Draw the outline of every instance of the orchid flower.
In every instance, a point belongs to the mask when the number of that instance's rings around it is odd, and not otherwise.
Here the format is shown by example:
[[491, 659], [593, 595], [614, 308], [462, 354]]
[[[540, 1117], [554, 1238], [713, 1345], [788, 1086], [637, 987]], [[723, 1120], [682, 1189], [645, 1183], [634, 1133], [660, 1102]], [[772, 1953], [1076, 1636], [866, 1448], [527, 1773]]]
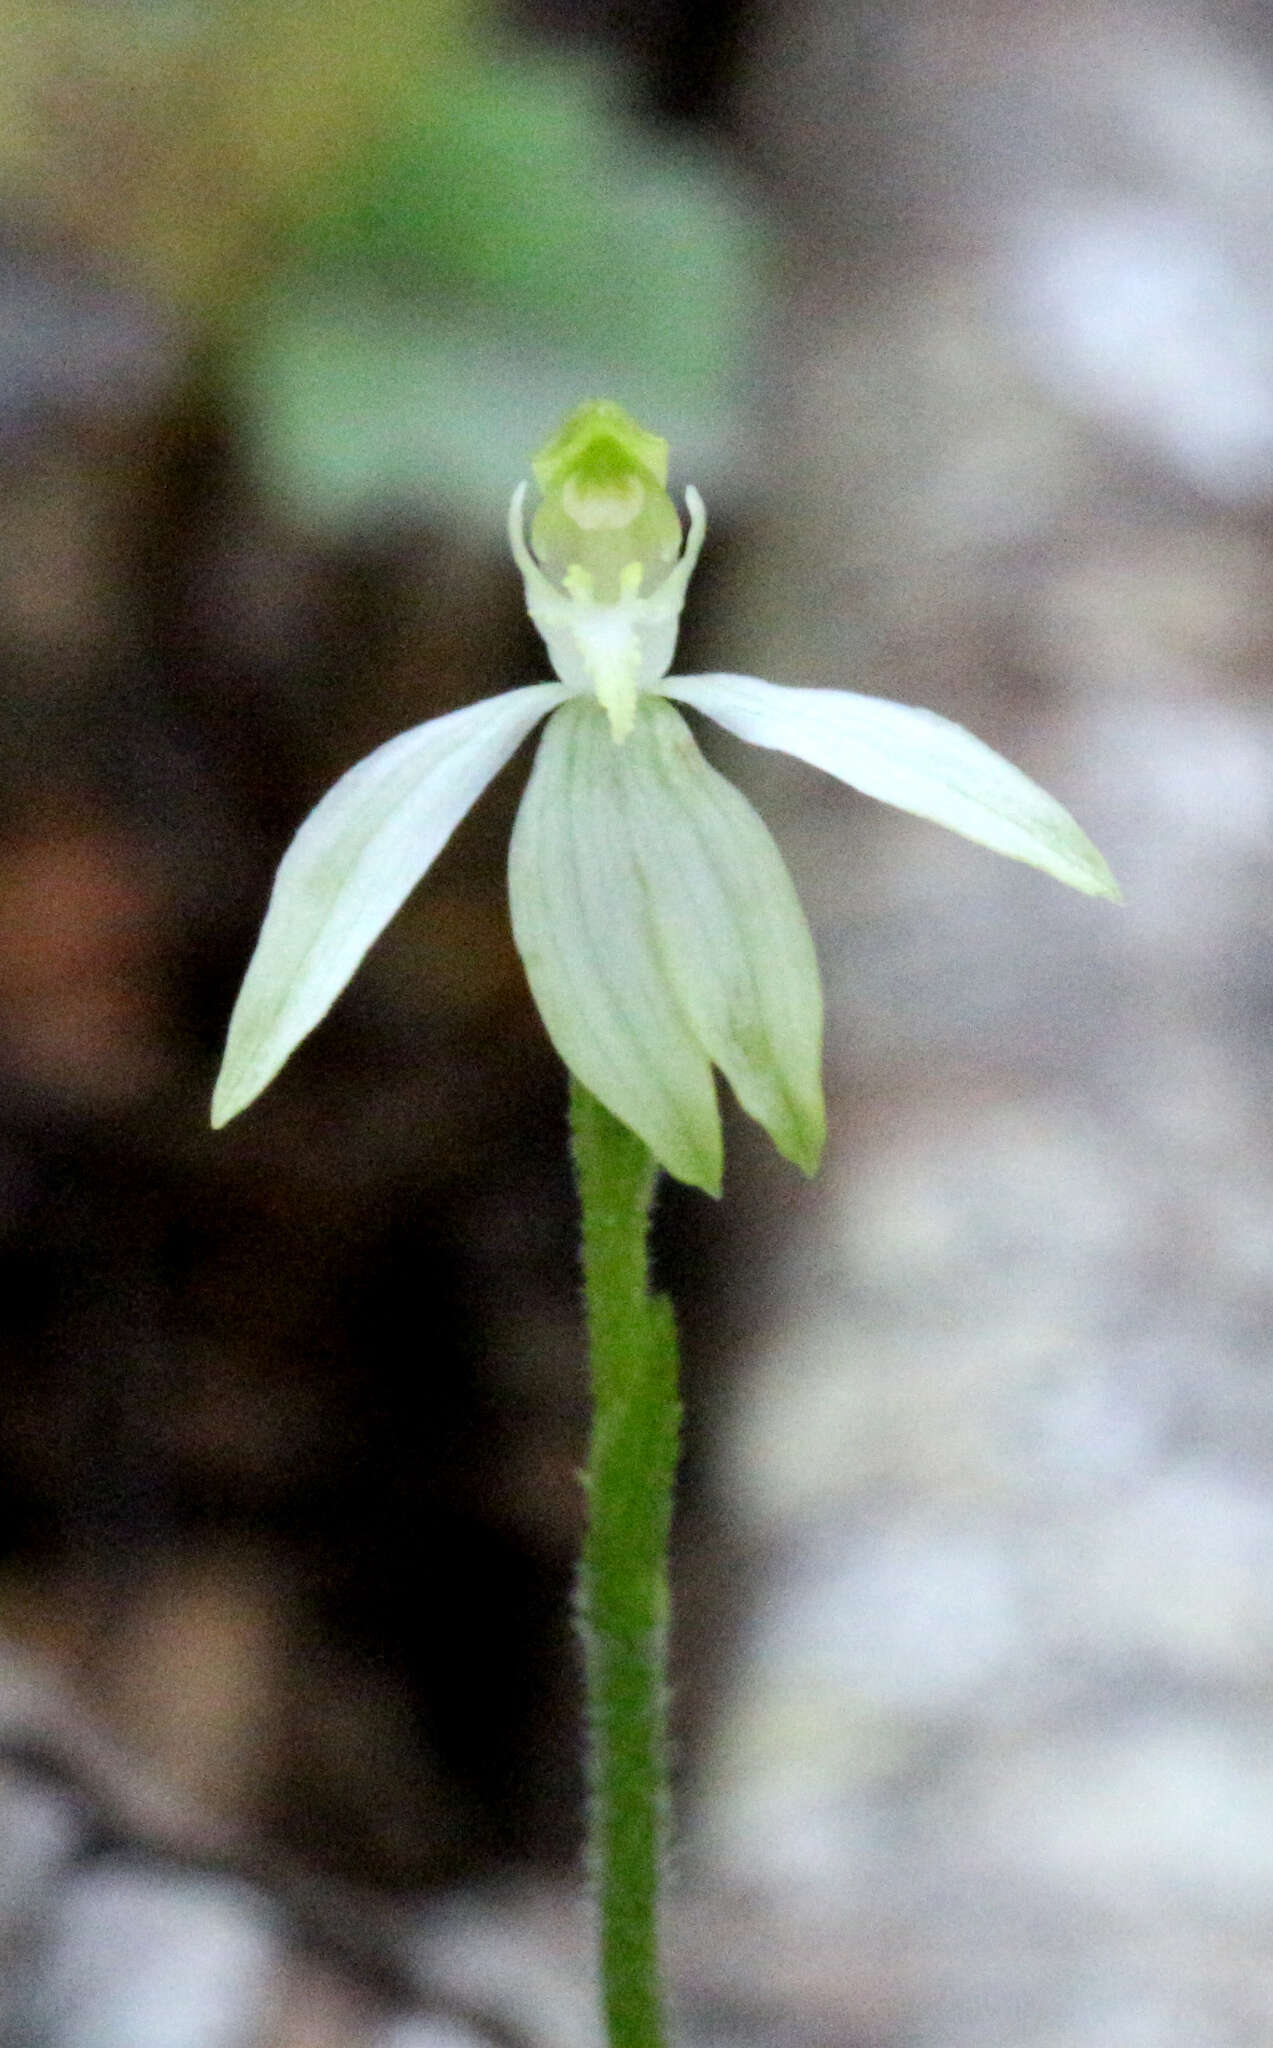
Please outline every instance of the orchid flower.
[[336, 783], [302, 826], [284, 859], [233, 1016], [212, 1112], [218, 1127], [253, 1101], [328, 1010], [371, 946], [479, 796], [535, 726], [548, 718], [509, 847], [509, 890], [514, 936], [545, 1028], [568, 1068], [678, 1179], [719, 1192], [722, 1146], [714, 1067], [785, 1156], [812, 1174], [826, 1135], [821, 1070], [822, 997], [813, 944], [790, 877], [770, 833], [748, 801], [706, 762], [676, 704], [688, 705], [747, 741], [794, 755], [854, 787], [1034, 867], [1087, 894], [1117, 898], [1117, 885], [1099, 853], [1059, 803], [967, 731], [930, 711], [838, 689], [789, 687], [739, 674], [669, 677], [686, 589], [704, 540], [706, 514], [697, 490], [687, 488], [688, 538], [667, 490], [667, 445], [607, 401], [582, 405], [532, 462], [541, 497], [526, 536], [524, 483], [513, 493], [508, 532], [530, 611], [557, 676], [439, 716], [385, 743]]

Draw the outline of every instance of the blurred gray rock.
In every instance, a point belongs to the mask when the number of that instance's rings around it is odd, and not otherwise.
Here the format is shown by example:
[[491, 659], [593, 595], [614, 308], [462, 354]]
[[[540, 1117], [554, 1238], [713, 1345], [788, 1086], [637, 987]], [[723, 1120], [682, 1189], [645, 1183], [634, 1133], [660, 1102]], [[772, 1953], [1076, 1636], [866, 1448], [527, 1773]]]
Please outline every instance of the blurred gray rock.
[[88, 1867], [63, 1888], [50, 1919], [33, 2035], [49, 2048], [241, 2048], [260, 2039], [280, 1945], [262, 1901], [235, 1882], [106, 1862]]
[[376, 2035], [369, 2048], [488, 2048], [488, 2044], [476, 2032], [459, 2022], [446, 2019], [413, 2018], [396, 2021]]

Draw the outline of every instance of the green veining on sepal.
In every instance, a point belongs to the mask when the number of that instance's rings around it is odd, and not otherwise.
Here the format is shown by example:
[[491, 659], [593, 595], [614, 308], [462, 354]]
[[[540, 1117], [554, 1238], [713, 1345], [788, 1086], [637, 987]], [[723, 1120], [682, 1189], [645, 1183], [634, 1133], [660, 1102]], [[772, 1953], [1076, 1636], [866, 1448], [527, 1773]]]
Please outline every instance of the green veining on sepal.
[[509, 856], [509, 893], [514, 935], [541, 1018], [563, 1062], [606, 1107], [645, 1142], [662, 1165], [677, 1178], [717, 1195], [722, 1181], [722, 1137], [711, 1063], [671, 985], [629, 820], [629, 747], [615, 747], [605, 718], [594, 698], [582, 696], [566, 703], [544, 732], [514, 827]]
[[826, 1132], [821, 1083], [822, 999], [813, 945], [790, 878], [771, 836], [746, 799], [706, 763], [681, 715], [663, 697], [643, 695], [627, 745], [616, 749], [598, 704], [583, 695], [563, 706], [547, 727], [515, 829], [509, 860], [513, 927], [538, 1008], [562, 1058], [596, 1096], [643, 1138], [671, 1174], [714, 1193], [720, 1184], [720, 1132], [710, 1068], [719, 1065], [746, 1111], [768, 1131], [778, 1149], [810, 1174], [817, 1168]]

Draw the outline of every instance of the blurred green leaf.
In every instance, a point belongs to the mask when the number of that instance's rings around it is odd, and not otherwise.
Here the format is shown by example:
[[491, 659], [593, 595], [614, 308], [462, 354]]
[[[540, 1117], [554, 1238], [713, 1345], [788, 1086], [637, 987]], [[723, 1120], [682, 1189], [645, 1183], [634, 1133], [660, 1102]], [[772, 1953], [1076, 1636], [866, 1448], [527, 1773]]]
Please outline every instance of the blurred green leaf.
[[579, 399], [603, 389], [640, 416], [657, 417], [699, 478], [717, 468], [745, 393], [761, 298], [763, 235], [721, 173], [703, 154], [661, 142], [619, 115], [597, 65], [540, 56], [490, 62], [420, 95], [413, 112], [324, 193], [296, 240], [286, 272], [253, 314], [236, 362], [236, 378], [263, 480], [311, 522], [345, 522], [415, 504], [439, 504], [486, 527], [503, 509], [523, 457]]
[[426, 90], [444, 101], [446, 76], [468, 77], [480, 17], [472, 0], [109, 0], [0, 0], [0, 195], [6, 207], [142, 282], [204, 323], [218, 327], [277, 260], [280, 229], [312, 217], [314, 189], [327, 189], [350, 160], [363, 160], [370, 136], [402, 129]]

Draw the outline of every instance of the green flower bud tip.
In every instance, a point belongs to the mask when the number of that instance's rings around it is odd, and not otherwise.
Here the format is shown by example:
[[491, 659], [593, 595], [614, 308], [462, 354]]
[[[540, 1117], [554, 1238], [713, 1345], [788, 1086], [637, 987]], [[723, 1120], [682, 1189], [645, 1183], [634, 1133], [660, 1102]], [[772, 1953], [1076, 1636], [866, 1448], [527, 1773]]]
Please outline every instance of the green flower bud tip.
[[534, 475], [544, 496], [531, 522], [530, 544], [544, 571], [571, 597], [606, 605], [649, 593], [665, 579], [681, 553], [682, 534], [678, 514], [666, 489], [668, 443], [639, 426], [618, 404], [598, 399], [581, 405], [533, 459]]

